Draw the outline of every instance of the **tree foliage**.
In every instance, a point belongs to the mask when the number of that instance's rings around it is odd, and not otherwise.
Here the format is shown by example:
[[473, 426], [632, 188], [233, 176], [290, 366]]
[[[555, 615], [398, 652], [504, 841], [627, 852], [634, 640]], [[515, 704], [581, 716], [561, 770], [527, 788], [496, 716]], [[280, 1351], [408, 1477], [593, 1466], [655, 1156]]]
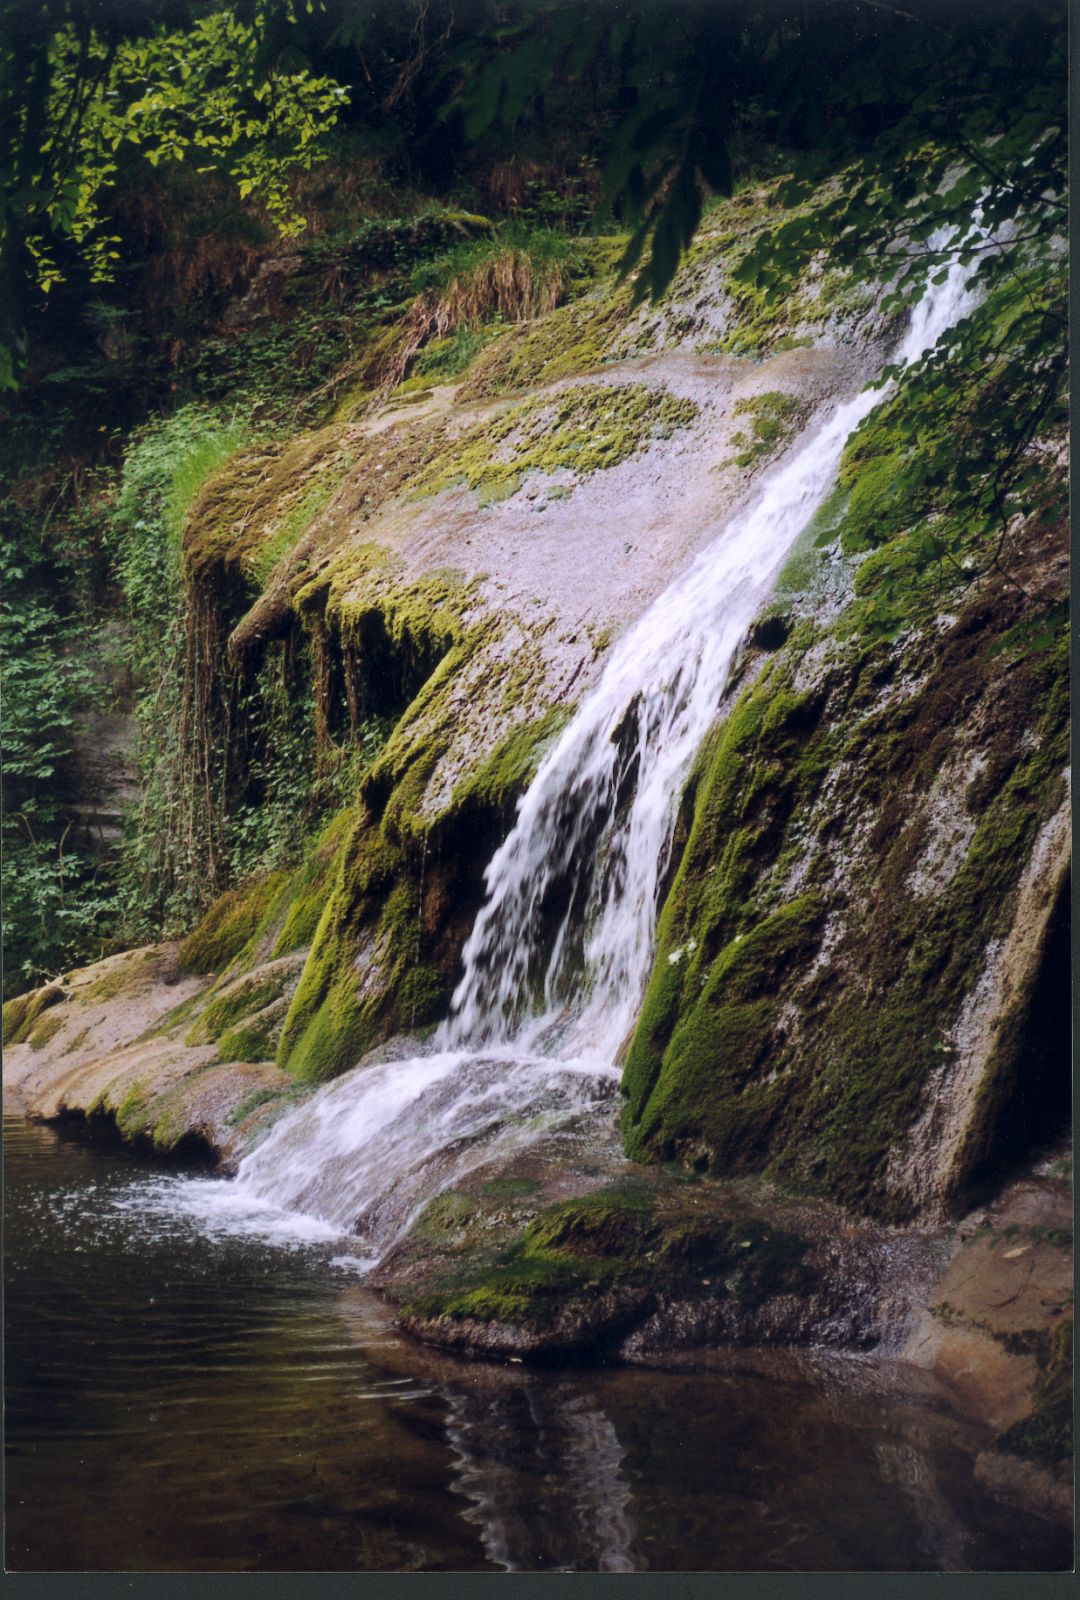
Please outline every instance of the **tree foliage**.
[[[463, 46], [457, 61], [460, 77], [448, 105], [461, 111], [470, 138], [542, 111], [544, 97], [557, 82], [604, 74], [613, 82], [611, 128], [604, 152], [604, 210], [631, 230], [622, 271], [637, 271], [636, 297], [663, 294], [697, 228], [706, 195], [731, 193], [739, 144], [748, 132], [793, 159], [795, 171], [779, 197], [793, 215], [743, 263], [747, 280], [765, 288], [787, 281], [826, 245], [835, 261], [868, 275], [894, 264], [886, 258], [899, 246], [927, 242], [942, 224], [969, 219], [976, 194], [982, 193], [984, 221], [995, 228], [1023, 214], [1029, 230], [1063, 216], [1065, 53], [1064, 9], [1052, 0], [990, 0], [980, 6], [923, 0], [904, 5], [685, 0], [578, 3], [574, 0], [540, 0], [520, 8], [516, 19]], [[851, 177], [826, 204], [806, 206], [824, 174], [848, 165]], [[900, 293], [925, 281], [924, 263], [911, 254], [896, 286]]]
[[[972, 183], [983, 189], [985, 217], [993, 226], [1024, 211], [1027, 226], [1040, 225], [1060, 201], [1064, 154], [1064, 8], [1054, 0], [907, 0], [903, 7], [876, 0], [426, 0], [213, 0], [122, 6], [114, 0], [8, 0], [9, 25], [0, 48], [0, 87], [4, 101], [2, 246], [8, 303], [25, 305], [27, 283], [47, 291], [80, 255], [92, 279], [110, 276], [124, 248], [107, 210], [109, 191], [137, 166], [187, 161], [227, 175], [287, 233], [303, 226], [289, 182], [324, 153], [326, 135], [342, 114], [369, 132], [393, 124], [408, 147], [439, 145], [445, 161], [456, 150], [542, 126], [553, 101], [591, 109], [587, 136], [604, 173], [601, 211], [630, 233], [622, 264], [639, 298], [663, 295], [692, 239], [709, 194], [730, 194], [748, 141], [796, 169], [782, 196], [792, 216], [743, 266], [762, 286], [778, 283], [827, 240], [837, 260], [872, 269], [901, 239], [923, 241], [971, 200]], [[827, 205], [805, 206], [821, 174], [850, 162], [854, 179]], [[8, 383], [17, 314], [6, 339]], [[899, 291], [921, 279], [915, 260]]]
[[[319, 158], [321, 138], [335, 121], [347, 97], [343, 85], [310, 70], [292, 3], [260, 0], [252, 7], [173, 7], [170, 21], [155, 7], [120, 8], [71, 0], [29, 0], [11, 6], [0, 50], [0, 77], [4, 106], [4, 134], [0, 152], [0, 249], [9, 305], [24, 300], [27, 281], [46, 294], [61, 280], [71, 255], [80, 256], [92, 283], [109, 279], [120, 259], [122, 239], [109, 225], [106, 197], [133, 159], [155, 167], [170, 162], [195, 161], [201, 171], [223, 171], [235, 181], [241, 196], [258, 199], [285, 235], [304, 226], [290, 201], [289, 177]], [[12, 385], [20, 328], [13, 318], [0, 345], [0, 383]]]

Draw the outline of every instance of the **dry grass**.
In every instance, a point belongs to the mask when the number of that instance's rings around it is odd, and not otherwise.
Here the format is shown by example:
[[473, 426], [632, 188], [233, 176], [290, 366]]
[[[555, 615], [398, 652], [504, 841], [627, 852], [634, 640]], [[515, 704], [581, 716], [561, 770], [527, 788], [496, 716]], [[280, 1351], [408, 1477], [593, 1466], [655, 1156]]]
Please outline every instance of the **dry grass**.
[[411, 361], [428, 341], [495, 320], [511, 323], [531, 320], [554, 309], [562, 302], [566, 289], [566, 275], [562, 262], [548, 261], [539, 266], [527, 250], [511, 246], [485, 258], [469, 270], [454, 277], [444, 288], [427, 290], [416, 297], [403, 321], [401, 337], [390, 354], [379, 384], [378, 398], [385, 398], [403, 378]]

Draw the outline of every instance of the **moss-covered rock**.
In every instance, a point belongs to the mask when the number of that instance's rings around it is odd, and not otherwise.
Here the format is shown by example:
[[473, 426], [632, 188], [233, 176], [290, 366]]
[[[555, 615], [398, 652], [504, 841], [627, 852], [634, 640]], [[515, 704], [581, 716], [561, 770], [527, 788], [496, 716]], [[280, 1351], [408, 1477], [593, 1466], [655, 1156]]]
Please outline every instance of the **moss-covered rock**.
[[[812, 1282], [803, 1264], [808, 1241], [773, 1222], [754, 1216], [729, 1217], [660, 1208], [650, 1190], [634, 1184], [612, 1187], [544, 1208], [517, 1238], [491, 1254], [467, 1249], [464, 1260], [420, 1293], [404, 1292], [404, 1316], [418, 1326], [442, 1322], [518, 1327], [546, 1350], [585, 1346], [594, 1351], [641, 1322], [660, 1304], [729, 1298], [747, 1311], [776, 1296], [808, 1293]], [[468, 1228], [483, 1200], [442, 1196], [428, 1207], [417, 1225], [421, 1235], [469, 1243]]]
[[630, 289], [614, 293], [610, 289], [558, 309], [543, 319], [508, 330], [473, 362], [462, 393], [466, 399], [517, 393], [574, 376], [596, 373], [616, 358], [612, 351], [630, 316]]
[[231, 890], [216, 899], [200, 923], [179, 945], [178, 961], [181, 972], [219, 974], [231, 966], [273, 914], [276, 903], [289, 879], [289, 874], [281, 870]]
[[[1064, 635], [1048, 650], [1012, 653], [1005, 644], [1020, 620], [1046, 602], [1000, 581], [937, 625], [917, 619], [896, 646], [866, 644], [841, 617], [831, 632], [802, 622], [738, 698], [702, 762], [689, 841], [662, 918], [657, 960], [624, 1071], [626, 1147], [636, 1157], [685, 1160], [719, 1173], [760, 1171], [897, 1221], [909, 1215], [931, 1192], [901, 1159], [920, 1117], [961, 1053], [958, 1032], [987, 960], [1016, 917], [1021, 881], [1037, 838], [1061, 805], [1067, 756]], [[985, 1070], [979, 1095], [994, 1111], [968, 1108], [970, 1139], [933, 1198], [961, 1195], [1003, 1119], [1016, 1052], [1003, 1035]], [[1053, 588], [1056, 532], [1045, 528], [1031, 545], [1031, 570]]]
[[30, 1032], [28, 1041], [31, 1047], [36, 1050], [42, 1050], [58, 1032], [63, 1028], [65, 1019], [54, 1011], [47, 1013], [38, 1020]]
[[311, 952], [284, 1022], [276, 1059], [282, 1067], [309, 1081], [320, 1081], [355, 1064], [366, 1050], [399, 1029], [423, 1028], [439, 1017], [448, 999], [451, 954], [443, 950], [441, 966], [436, 965], [439, 927], [423, 917], [422, 895], [401, 848], [389, 842], [371, 815], [361, 815], [340, 846], [333, 885], [317, 927]]
[[66, 994], [61, 984], [47, 984], [23, 995], [14, 997], [3, 1004], [3, 1045], [16, 1044], [26, 1040], [44, 1011], [64, 1000]]
[[[211, 990], [185, 1040], [190, 1045], [217, 1042], [223, 1056], [228, 1054], [224, 1038], [240, 1021], [260, 1015], [277, 1002], [287, 1001], [296, 985], [304, 957], [286, 956], [256, 967], [223, 983], [219, 981]], [[237, 1055], [234, 1059], [266, 1059], [266, 1057]]]
[[494, 421], [487, 421], [462, 440], [454, 440], [443, 459], [436, 459], [429, 473], [420, 478], [416, 492], [433, 494], [451, 485], [463, 484], [475, 491], [483, 502], [513, 493], [529, 473], [553, 473], [565, 468], [579, 477], [620, 464], [653, 439], [664, 438], [695, 421], [699, 409], [695, 402], [643, 384], [575, 384], [516, 406]]
[[1038, 1341], [1039, 1374], [1031, 1412], [1004, 1432], [997, 1441], [997, 1448], [1052, 1466], [1073, 1456], [1073, 1319], [1070, 1315]]
[[805, 418], [806, 410], [795, 396], [779, 391], [769, 391], [737, 402], [733, 408], [735, 417], [747, 419], [748, 433], [741, 431], [734, 435], [732, 442], [739, 446], [733, 459], [736, 465], [742, 468], [751, 467], [770, 458], [794, 431], [801, 416]]

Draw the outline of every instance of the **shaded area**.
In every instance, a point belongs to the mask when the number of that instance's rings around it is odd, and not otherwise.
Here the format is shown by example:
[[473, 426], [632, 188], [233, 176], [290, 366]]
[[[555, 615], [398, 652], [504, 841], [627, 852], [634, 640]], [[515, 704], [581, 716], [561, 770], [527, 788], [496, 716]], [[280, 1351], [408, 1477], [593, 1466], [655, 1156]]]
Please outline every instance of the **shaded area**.
[[1006, 1092], [1002, 1097], [992, 1124], [985, 1136], [988, 1152], [972, 1171], [970, 1180], [973, 1191], [988, 1193], [1000, 1185], [1002, 1175], [1018, 1171], [1026, 1160], [1069, 1129], [1071, 1114], [1071, 897], [1071, 873], [1065, 876], [1048, 923], [1037, 977], [1019, 1029], [1019, 1041]]
[[351, 1280], [345, 1246], [263, 1246], [196, 1231], [181, 1207], [185, 1179], [146, 1172], [127, 1151], [78, 1144], [14, 1118], [5, 1119], [7, 1356], [8, 1362], [7, 1565], [14, 1570], [841, 1570], [1063, 1568], [1071, 1558], [1067, 1537], [1034, 1518], [1001, 1510], [976, 1487], [971, 1464], [988, 1433], [945, 1411], [930, 1380], [887, 1364], [778, 1358], [770, 1368], [741, 1363], [713, 1373], [565, 1370], [551, 1374], [468, 1363], [410, 1347], [394, 1334], [377, 1299]]

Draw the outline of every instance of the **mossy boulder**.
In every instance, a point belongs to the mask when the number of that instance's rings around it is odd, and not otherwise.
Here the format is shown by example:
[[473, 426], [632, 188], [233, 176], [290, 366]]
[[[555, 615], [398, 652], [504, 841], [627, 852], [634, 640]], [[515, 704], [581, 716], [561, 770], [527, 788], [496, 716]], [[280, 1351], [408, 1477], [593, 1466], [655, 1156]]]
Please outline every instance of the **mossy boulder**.
[[178, 962], [181, 972], [217, 975], [229, 968], [258, 934], [273, 913], [276, 901], [288, 881], [287, 873], [279, 872], [249, 882], [218, 897], [195, 929], [179, 945]]
[[44, 1012], [65, 999], [65, 990], [61, 984], [46, 984], [23, 995], [14, 997], [2, 1005], [3, 1045], [20, 1043], [27, 1039]]
[[[478, 1250], [469, 1229], [484, 1199], [440, 1196], [421, 1216], [414, 1231], [423, 1238], [448, 1233], [450, 1241], [465, 1249], [462, 1262], [419, 1291], [401, 1292], [405, 1323], [437, 1341], [475, 1343], [520, 1339], [531, 1355], [587, 1351], [593, 1356], [627, 1334], [660, 1305], [729, 1298], [746, 1312], [774, 1297], [808, 1294], [813, 1284], [803, 1262], [809, 1242], [771, 1220], [752, 1216], [701, 1215], [658, 1205], [655, 1193], [631, 1182], [543, 1208], [519, 1236], [492, 1253]], [[490, 1325], [487, 1336], [478, 1331], [478, 1325]]]

